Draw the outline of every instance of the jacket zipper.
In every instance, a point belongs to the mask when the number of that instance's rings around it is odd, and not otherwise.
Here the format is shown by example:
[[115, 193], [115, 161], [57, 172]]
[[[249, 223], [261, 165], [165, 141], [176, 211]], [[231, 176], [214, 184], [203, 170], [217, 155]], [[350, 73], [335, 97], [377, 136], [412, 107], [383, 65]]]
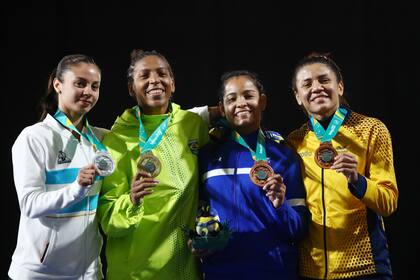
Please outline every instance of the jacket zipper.
[[42, 255], [40, 259], [40, 262], [43, 263], [48, 249], [49, 247], [49, 243], [50, 242], [46, 243], [45, 248]]
[[324, 279], [327, 279], [328, 271], [328, 263], [327, 244], [327, 240], [326, 215], [325, 196], [324, 176], [324, 170], [325, 169], [321, 168], [321, 178], [322, 196], [323, 216], [323, 231], [324, 237], [323, 235], [324, 246], [324, 250], [325, 268]]
[[[238, 212], [235, 216], [236, 217], [239, 217], [240, 212], [238, 202], [237, 204], [236, 194], [236, 190], [237, 172], [237, 163], [239, 159], [239, 155], [237, 152], [236, 157], [235, 166], [234, 170], [233, 191], [233, 197], [235, 208], [236, 208]], [[239, 220], [240, 219], [236, 218], [235, 224], [237, 232], [238, 230], [239, 232]]]
[[[88, 267], [87, 261], [88, 251], [87, 240], [88, 238], [87, 233], [83, 234], [83, 238], [82, 239], [84, 244], [83, 248], [84, 252], [82, 256], [83, 262], [85, 267]], [[86, 208], [87, 207], [86, 211], [87, 211], [83, 218], [84, 222], [84, 228], [85, 230], [88, 226], [89, 220], [90, 202], [89, 195], [90, 191], [89, 190], [86, 196], [87, 200]], [[88, 164], [92, 163], [90, 162], [88, 158], [82, 144], [82, 139], [80, 139], [79, 142], [80, 149], [85, 158]], [[82, 274], [82, 279], [84, 279], [84, 274]]]

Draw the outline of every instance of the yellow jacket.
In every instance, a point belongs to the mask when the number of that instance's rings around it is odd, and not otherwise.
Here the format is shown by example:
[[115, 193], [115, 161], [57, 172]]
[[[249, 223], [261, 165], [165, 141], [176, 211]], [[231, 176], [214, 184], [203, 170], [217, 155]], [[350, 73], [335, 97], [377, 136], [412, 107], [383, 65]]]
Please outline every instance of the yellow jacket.
[[348, 184], [345, 176], [332, 170], [319, 168], [314, 159], [314, 153], [319, 146], [320, 142], [316, 137], [309, 121], [289, 135], [288, 142], [301, 155], [304, 182], [307, 193], [307, 204], [312, 216], [308, 235], [300, 245], [300, 275], [306, 277], [328, 279], [335, 279], [353, 277], [372, 274], [392, 275], [382, 216], [388, 216], [394, 212], [397, 206], [398, 192], [394, 170], [391, 137], [385, 125], [377, 119], [367, 117], [349, 110], [345, 120], [331, 143], [338, 153], [349, 152], [357, 157], [359, 178], [358, 183], [354, 185]]

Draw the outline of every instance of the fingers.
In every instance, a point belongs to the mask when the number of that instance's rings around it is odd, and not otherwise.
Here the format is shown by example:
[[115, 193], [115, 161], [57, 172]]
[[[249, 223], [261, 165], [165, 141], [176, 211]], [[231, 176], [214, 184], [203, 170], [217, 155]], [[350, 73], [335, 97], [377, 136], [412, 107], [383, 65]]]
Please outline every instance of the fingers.
[[149, 178], [151, 178], [151, 174], [146, 172], [142, 170], [138, 170], [136, 174], [133, 178], [133, 181], [137, 181], [144, 177]]
[[283, 204], [285, 197], [286, 187], [281, 176], [278, 174], [276, 174], [268, 178], [267, 182], [263, 187], [263, 189], [266, 193], [266, 195], [270, 200], [275, 208], [277, 208]]
[[201, 258], [209, 255], [210, 253], [211, 255], [211, 251], [204, 249], [197, 249], [193, 248], [192, 244], [192, 240], [190, 239], [187, 241], [187, 245], [191, 252], [195, 257]]
[[355, 156], [351, 154], [347, 153], [343, 153], [338, 155], [334, 158], [334, 163], [331, 167], [331, 169], [335, 169], [334, 170], [339, 168], [351, 166], [356, 166], [357, 168], [357, 160]]
[[332, 164], [331, 169], [346, 176], [349, 182], [354, 183], [356, 182], [358, 177], [357, 168], [358, 163], [356, 157], [353, 155], [349, 153], [344, 153], [340, 154], [335, 157], [333, 165]]
[[274, 174], [274, 175], [268, 178], [266, 183], [263, 187], [263, 190], [268, 191], [270, 190], [279, 191], [283, 182], [283, 178], [278, 174]]
[[89, 164], [89, 165], [82, 167], [79, 171], [77, 179], [78, 184], [85, 187], [93, 184], [94, 183], [96, 174], [97, 174], [95, 166], [93, 164]]
[[148, 195], [154, 192], [151, 188], [153, 188], [158, 185], [159, 181], [151, 177], [149, 173], [145, 172], [139, 171], [135, 176], [131, 185], [130, 196], [130, 198], [133, 204], [138, 205], [143, 198]]

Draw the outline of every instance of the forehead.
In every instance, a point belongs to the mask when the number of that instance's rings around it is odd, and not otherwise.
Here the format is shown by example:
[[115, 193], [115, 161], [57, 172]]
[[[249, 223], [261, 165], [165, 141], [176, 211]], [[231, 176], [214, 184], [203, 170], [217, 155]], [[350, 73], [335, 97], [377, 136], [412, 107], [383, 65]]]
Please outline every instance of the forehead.
[[333, 70], [327, 65], [323, 63], [313, 63], [311, 64], [305, 65], [301, 67], [298, 71], [296, 76], [297, 80], [304, 80], [314, 78], [321, 76], [331, 76], [335, 77], [335, 74]]
[[227, 93], [240, 91], [251, 90], [258, 91], [252, 80], [247, 76], [236, 76], [228, 79], [225, 84], [225, 92], [227, 92]]
[[83, 78], [87, 80], [95, 81], [99, 81], [100, 79], [100, 71], [98, 67], [94, 64], [91, 64], [82, 62], [82, 63], [77, 64], [72, 66], [70, 66], [69, 70], [64, 73], [64, 79], [69, 78]]
[[137, 61], [135, 65], [134, 71], [154, 70], [157, 69], [161, 68], [168, 69], [168, 65], [167, 64], [163, 59], [158, 56], [154, 55], [149, 55]]

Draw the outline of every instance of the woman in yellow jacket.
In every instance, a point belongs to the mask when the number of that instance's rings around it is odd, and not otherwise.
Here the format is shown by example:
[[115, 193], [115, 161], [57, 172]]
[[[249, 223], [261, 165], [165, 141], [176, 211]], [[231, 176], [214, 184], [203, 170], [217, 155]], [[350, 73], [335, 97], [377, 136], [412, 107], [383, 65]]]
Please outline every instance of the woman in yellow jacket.
[[296, 65], [292, 81], [292, 86], [297, 102], [307, 114], [309, 121], [293, 132], [288, 137], [288, 141], [302, 157], [304, 182], [307, 193], [307, 204], [312, 216], [308, 237], [301, 243], [300, 276], [310, 279], [392, 279], [392, 274], [383, 221], [382, 217], [390, 215], [396, 210], [398, 195], [393, 163], [393, 154], [390, 134], [384, 124], [379, 120], [356, 113], [349, 108], [344, 98], [344, 84], [339, 68], [332, 59], [324, 55], [313, 54], [304, 58]]

